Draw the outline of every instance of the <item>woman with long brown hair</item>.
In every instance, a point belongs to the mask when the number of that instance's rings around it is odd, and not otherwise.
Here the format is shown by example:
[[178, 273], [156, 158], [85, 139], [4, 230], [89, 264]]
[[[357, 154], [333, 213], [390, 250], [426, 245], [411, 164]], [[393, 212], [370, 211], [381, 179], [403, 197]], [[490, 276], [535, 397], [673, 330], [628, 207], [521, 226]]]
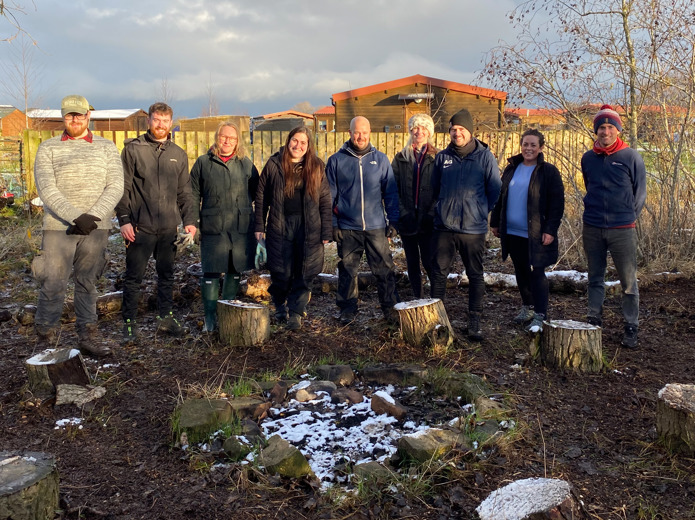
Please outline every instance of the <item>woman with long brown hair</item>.
[[253, 256], [256, 244], [253, 238], [253, 212], [252, 205], [258, 184], [258, 171], [246, 154], [238, 125], [232, 122], [224, 122], [219, 125], [215, 134], [215, 142], [208, 152], [197, 159], [191, 171], [191, 178], [195, 210], [197, 214], [201, 236], [201, 256], [203, 276], [201, 280], [201, 290], [205, 314], [205, 331], [212, 332], [217, 327], [216, 306], [219, 296], [220, 274], [225, 273], [221, 299], [232, 300], [237, 296], [241, 272], [253, 268]]
[[332, 222], [330, 189], [325, 176], [323, 163], [316, 154], [313, 138], [308, 127], [300, 126], [290, 132], [284, 146], [268, 160], [261, 174], [255, 201], [255, 236], [259, 241], [265, 238], [267, 253], [267, 266], [271, 275], [271, 285], [269, 289], [275, 308], [275, 316], [279, 323], [287, 323], [287, 329], [300, 330], [305, 310], [310, 298], [313, 279], [322, 271], [324, 258], [324, 246], [332, 237]]

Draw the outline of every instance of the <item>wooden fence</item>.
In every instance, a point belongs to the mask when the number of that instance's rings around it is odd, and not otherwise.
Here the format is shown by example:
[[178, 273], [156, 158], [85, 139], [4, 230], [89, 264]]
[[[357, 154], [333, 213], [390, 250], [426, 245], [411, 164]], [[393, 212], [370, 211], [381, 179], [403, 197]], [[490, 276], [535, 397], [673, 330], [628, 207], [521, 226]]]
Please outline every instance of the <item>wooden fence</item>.
[[[592, 146], [593, 142], [588, 135], [568, 130], [554, 130], [544, 132], [546, 139], [546, 160], [553, 163], [564, 173], [574, 177], [582, 154]], [[256, 131], [253, 136], [253, 143], [250, 142], [250, 134], [242, 132], [242, 139], [254, 163], [260, 172], [267, 161], [285, 142], [289, 132], [269, 131]], [[488, 145], [497, 158], [501, 168], [505, 166], [508, 158], [519, 152], [521, 131], [498, 130], [477, 133], [476, 137]], [[214, 132], [175, 132], [174, 141], [186, 151], [189, 159], [189, 168], [193, 165], [197, 157], [207, 152], [214, 139]], [[24, 134], [24, 162], [27, 180], [28, 193], [33, 194], [35, 190], [33, 177], [34, 159], [39, 145], [42, 141], [62, 133], [57, 131], [43, 131], [27, 130]], [[373, 132], [371, 136], [371, 143], [391, 159], [402, 149], [408, 138], [408, 133], [381, 133]], [[349, 138], [348, 132], [321, 132], [316, 135], [316, 147], [319, 157], [325, 161], [340, 148]], [[126, 139], [138, 137], [137, 131], [98, 131], [93, 133], [113, 141], [120, 152]], [[441, 150], [449, 143], [449, 136], [445, 133], [439, 133], [434, 136], [435, 146]]]

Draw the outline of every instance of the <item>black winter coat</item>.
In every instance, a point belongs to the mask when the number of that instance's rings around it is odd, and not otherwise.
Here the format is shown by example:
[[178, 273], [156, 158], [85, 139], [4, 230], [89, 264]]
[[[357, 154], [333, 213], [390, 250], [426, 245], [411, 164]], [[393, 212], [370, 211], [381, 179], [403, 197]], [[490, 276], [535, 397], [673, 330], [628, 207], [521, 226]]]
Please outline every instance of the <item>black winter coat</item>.
[[[564, 211], [564, 188], [560, 173], [556, 167], [549, 163], [545, 162], [542, 153], [538, 155], [538, 163], [531, 176], [529, 184], [527, 204], [528, 224], [529, 256], [530, 265], [537, 267], [544, 267], [554, 264], [558, 258], [558, 243], [557, 234]], [[507, 237], [507, 202], [510, 182], [514, 175], [516, 168], [523, 160], [523, 156], [519, 154], [509, 159], [509, 163], [502, 175], [502, 189], [498, 200], [491, 214], [490, 227], [499, 229], [502, 248], [502, 256], [505, 261], [508, 254]], [[542, 236], [545, 232], [556, 238], [552, 243], [546, 246], [542, 245]]]
[[225, 163], [211, 151], [197, 159], [191, 171], [191, 178], [195, 215], [198, 221], [201, 235], [201, 255], [203, 272], [228, 272], [228, 261], [230, 248], [235, 269], [239, 272], [253, 268], [256, 241], [253, 236], [253, 202], [258, 185], [259, 177], [257, 170], [249, 158], [240, 159], [235, 157]]
[[[284, 204], [284, 194], [285, 182], [281, 162], [282, 147], [279, 152], [275, 153], [268, 161], [262, 171], [255, 201], [255, 232], [266, 232], [267, 266], [271, 272], [284, 272], [288, 268], [283, 263], [283, 242], [285, 227]], [[302, 269], [305, 278], [311, 278], [319, 274], [323, 269], [324, 257], [323, 240], [332, 240], [332, 209], [330, 188], [324, 174], [320, 186], [318, 202], [306, 195], [303, 200], [303, 207], [305, 230], [305, 243]]]
[[414, 163], [408, 160], [402, 150], [398, 152], [392, 162], [392, 167], [398, 188], [399, 210], [399, 233], [405, 236], [414, 235], [420, 232], [427, 232], [432, 231], [432, 218], [429, 214], [433, 203], [433, 192], [431, 182], [432, 172], [437, 149], [428, 144], [425, 156], [421, 167], [418, 198], [418, 206], [415, 205], [415, 193], [417, 188], [415, 184]]
[[116, 214], [120, 225], [131, 223], [138, 231], [152, 234], [167, 233], [175, 233], [178, 225], [183, 221], [184, 226], [197, 224], [194, 213], [190, 176], [188, 170], [188, 159], [184, 150], [170, 140], [160, 143], [152, 139], [148, 133], [126, 142], [121, 156], [124, 170], [124, 193], [116, 208]]

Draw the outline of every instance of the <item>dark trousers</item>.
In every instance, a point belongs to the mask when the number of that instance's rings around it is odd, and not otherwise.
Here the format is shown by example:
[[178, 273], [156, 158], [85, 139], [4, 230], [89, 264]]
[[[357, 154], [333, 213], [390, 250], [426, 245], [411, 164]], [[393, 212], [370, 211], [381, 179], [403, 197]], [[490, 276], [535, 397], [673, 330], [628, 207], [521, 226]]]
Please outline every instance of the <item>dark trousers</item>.
[[435, 230], [432, 243], [433, 251], [431, 286], [431, 297], [445, 300], [446, 290], [446, 282], [454, 262], [456, 251], [460, 254], [469, 282], [469, 298], [468, 307], [470, 312], [481, 313], [483, 309], [483, 301], [485, 293], [483, 262], [483, 256], [485, 248], [485, 234], [466, 234], [447, 231], [439, 231]]
[[529, 257], [528, 239], [526, 238], [514, 235], [507, 235], [507, 243], [508, 251], [514, 266], [517, 283], [522, 299], [523, 304], [529, 306], [533, 306], [535, 312], [539, 314], [547, 315], [548, 306], [549, 284], [543, 267], [539, 266], [530, 266]]
[[358, 270], [363, 253], [365, 253], [368, 264], [377, 282], [377, 289], [380, 303], [383, 311], [390, 309], [398, 302], [395, 277], [394, 265], [384, 229], [363, 231], [355, 230], [342, 230], [342, 240], [336, 245], [340, 261], [338, 265], [339, 279], [337, 295], [337, 304], [341, 311], [356, 312], [358, 299]]
[[414, 294], [414, 298], [419, 299], [423, 297], [422, 288], [422, 278], [420, 261], [431, 281], [432, 271], [431, 265], [432, 261], [432, 250], [431, 246], [432, 232], [428, 232], [405, 236], [401, 234], [401, 238], [406, 258], [407, 270], [410, 284]]
[[171, 233], [150, 234], [136, 231], [135, 241], [126, 244], [126, 266], [123, 292], [122, 315], [124, 319], [135, 319], [137, 315], [140, 288], [150, 256], [154, 256], [156, 264], [157, 280], [157, 300], [159, 315], [163, 316], [169, 313], [173, 306], [174, 263], [176, 250], [175, 241], [177, 232], [173, 229]]
[[97, 292], [95, 285], [102, 273], [105, 265], [105, 251], [108, 234], [108, 230], [98, 229], [85, 236], [79, 235], [67, 235], [65, 231], [43, 231], [42, 255], [35, 258], [32, 265], [32, 270], [40, 284], [38, 303], [35, 319], [36, 324], [53, 327], [59, 325], [69, 278], [72, 272], [74, 279], [74, 305], [77, 327], [97, 322], [96, 306]]
[[[285, 268], [281, 271], [271, 270], [271, 285], [268, 290], [271, 296], [276, 309], [280, 308], [286, 304], [290, 312], [302, 316], [305, 312], [306, 308], [311, 296], [311, 285], [314, 277], [308, 278], [304, 277], [303, 271], [305, 248], [305, 228], [303, 215], [286, 215], [285, 220], [285, 225], [282, 252], [282, 264]], [[272, 262], [274, 266], [278, 262]]]

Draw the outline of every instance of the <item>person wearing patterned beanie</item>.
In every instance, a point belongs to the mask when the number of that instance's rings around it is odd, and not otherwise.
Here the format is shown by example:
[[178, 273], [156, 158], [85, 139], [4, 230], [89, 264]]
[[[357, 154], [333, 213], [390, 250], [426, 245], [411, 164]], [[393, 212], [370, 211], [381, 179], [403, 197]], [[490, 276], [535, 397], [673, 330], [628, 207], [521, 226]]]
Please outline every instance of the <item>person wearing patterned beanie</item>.
[[581, 159], [581, 166], [586, 192], [584, 199], [583, 228], [583, 242], [588, 264], [588, 305], [587, 320], [591, 325], [601, 326], [605, 289], [605, 275], [609, 251], [620, 280], [622, 291], [622, 309], [624, 321], [624, 332], [621, 344], [627, 348], [636, 348], [638, 343], [639, 296], [637, 278], [637, 246], [636, 221], [646, 201], [646, 171], [644, 162], [640, 154], [621, 140], [619, 135], [622, 130], [620, 115], [609, 105], [603, 105], [594, 118], [594, 130], [597, 136], [593, 149], [586, 152]]

